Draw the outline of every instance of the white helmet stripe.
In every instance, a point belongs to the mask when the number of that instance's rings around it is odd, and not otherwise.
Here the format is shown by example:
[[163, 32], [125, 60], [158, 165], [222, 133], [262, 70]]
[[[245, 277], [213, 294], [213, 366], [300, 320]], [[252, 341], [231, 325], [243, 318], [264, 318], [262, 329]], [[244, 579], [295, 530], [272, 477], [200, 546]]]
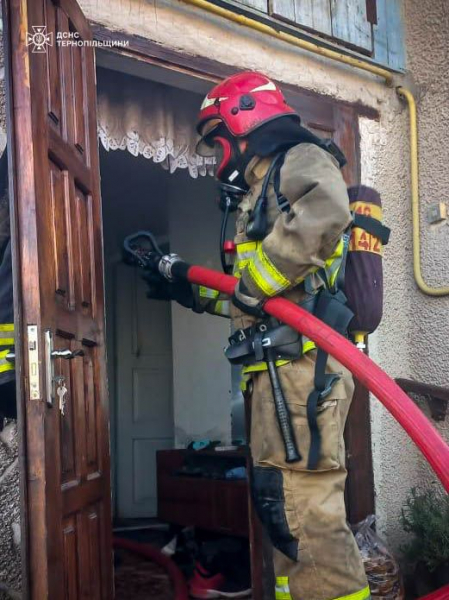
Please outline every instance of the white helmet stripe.
[[270, 81], [267, 83], [262, 85], [255, 88], [251, 90], [251, 92], [266, 91], [276, 91], [277, 89], [276, 85], [271, 81]]
[[202, 110], [214, 104], [217, 99], [218, 99], [219, 102], [229, 99], [227, 97], [211, 98], [210, 99], [207, 95], [204, 99], [202, 104], [200, 110]]

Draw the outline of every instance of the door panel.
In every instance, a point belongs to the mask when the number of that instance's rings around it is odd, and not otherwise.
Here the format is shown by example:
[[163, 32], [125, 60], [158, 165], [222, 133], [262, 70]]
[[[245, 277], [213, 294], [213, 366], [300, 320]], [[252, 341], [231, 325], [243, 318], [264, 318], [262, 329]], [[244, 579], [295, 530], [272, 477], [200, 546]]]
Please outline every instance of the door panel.
[[[374, 512], [374, 490], [372, 464], [370, 412], [368, 391], [359, 382], [355, 380], [355, 392], [348, 417], [345, 435], [348, 476], [346, 490], [346, 503], [350, 523], [356, 523]], [[347, 161], [342, 173], [348, 186], [360, 184], [360, 164], [358, 142], [358, 115], [356, 107], [340, 104], [329, 99], [312, 96], [287, 88], [287, 100], [298, 110], [304, 124], [318, 135], [333, 138], [345, 154]], [[365, 485], [359, 485], [362, 480]]]
[[173, 448], [174, 440], [171, 313], [170, 304], [146, 299], [146, 284], [137, 272], [122, 264], [118, 264], [114, 272], [116, 293], [114, 300], [116, 319], [116, 330], [117, 441], [117, 515], [122, 518], [134, 518], [153, 517], [157, 514], [156, 451]]
[[[31, 400], [28, 378], [24, 379], [24, 420], [27, 463], [26, 479], [29, 528], [29, 562], [30, 598], [35, 599], [112, 599], [112, 572], [108, 408], [106, 386], [101, 215], [95, 104], [94, 50], [88, 46], [58, 46], [57, 32], [77, 33], [79, 41], [92, 39], [87, 22], [74, 0], [10, 0], [7, 4], [8, 41], [12, 65], [11, 88], [8, 108], [12, 127], [11, 142], [14, 167], [16, 254], [19, 258], [16, 275], [16, 286], [22, 299], [21, 311], [25, 337], [17, 358], [18, 373], [40, 372], [40, 387]], [[53, 35], [52, 43], [45, 52], [32, 52], [33, 46], [26, 43], [25, 31], [33, 32], [33, 26], [44, 24]], [[29, 366], [26, 334], [28, 325], [36, 325], [38, 330], [38, 362]], [[72, 358], [49, 356], [51, 352], [72, 351]]]

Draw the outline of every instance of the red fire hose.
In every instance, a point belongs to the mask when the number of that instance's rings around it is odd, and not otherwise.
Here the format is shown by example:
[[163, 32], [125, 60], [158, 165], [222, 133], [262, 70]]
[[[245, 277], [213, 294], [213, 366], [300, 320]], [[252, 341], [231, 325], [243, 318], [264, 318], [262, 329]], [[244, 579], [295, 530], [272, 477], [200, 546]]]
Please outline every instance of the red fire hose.
[[[449, 446], [414, 403], [387, 374], [382, 371], [370, 358], [358, 350], [352, 343], [305, 310], [282, 298], [272, 298], [265, 305], [263, 310], [306, 336], [348, 368], [359, 381], [379, 399], [419, 448], [447, 491], [449, 493]], [[237, 280], [233, 277], [203, 267], [191, 266], [187, 272], [187, 279], [192, 283], [199, 284], [232, 296]]]
[[449, 598], [449, 585], [447, 585], [439, 590], [423, 597], [419, 600], [448, 600]]

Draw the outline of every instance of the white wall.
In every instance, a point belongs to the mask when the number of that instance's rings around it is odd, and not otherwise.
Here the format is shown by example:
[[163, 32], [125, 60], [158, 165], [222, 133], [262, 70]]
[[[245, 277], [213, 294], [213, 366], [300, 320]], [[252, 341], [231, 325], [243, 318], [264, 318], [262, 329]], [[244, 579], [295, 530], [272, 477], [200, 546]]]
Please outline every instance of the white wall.
[[[231, 372], [223, 353], [229, 333], [229, 320], [204, 314], [199, 315], [173, 304], [172, 313], [174, 391], [175, 437], [178, 446], [183, 446], [190, 441], [205, 438], [229, 443], [231, 436]], [[170, 250], [179, 254], [190, 263], [220, 269], [219, 250], [219, 238], [221, 214], [216, 205], [217, 185], [211, 178], [190, 180], [186, 186], [185, 173], [179, 172], [170, 177], [169, 186], [170, 209], [169, 226]]]

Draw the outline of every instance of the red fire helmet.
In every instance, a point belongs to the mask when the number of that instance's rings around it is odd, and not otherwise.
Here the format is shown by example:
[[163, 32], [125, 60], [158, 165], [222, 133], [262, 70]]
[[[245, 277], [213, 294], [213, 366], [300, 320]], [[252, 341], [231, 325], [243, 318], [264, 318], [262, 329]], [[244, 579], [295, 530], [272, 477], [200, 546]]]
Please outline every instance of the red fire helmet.
[[281, 91], [276, 84], [263, 74], [256, 72], [247, 71], [229, 77], [217, 85], [208, 93], [203, 102], [200, 111], [197, 128], [203, 139], [222, 122], [224, 123], [231, 134], [236, 137], [244, 137], [262, 125], [274, 119], [288, 115], [296, 116], [300, 120], [299, 116], [293, 108], [288, 105]]

